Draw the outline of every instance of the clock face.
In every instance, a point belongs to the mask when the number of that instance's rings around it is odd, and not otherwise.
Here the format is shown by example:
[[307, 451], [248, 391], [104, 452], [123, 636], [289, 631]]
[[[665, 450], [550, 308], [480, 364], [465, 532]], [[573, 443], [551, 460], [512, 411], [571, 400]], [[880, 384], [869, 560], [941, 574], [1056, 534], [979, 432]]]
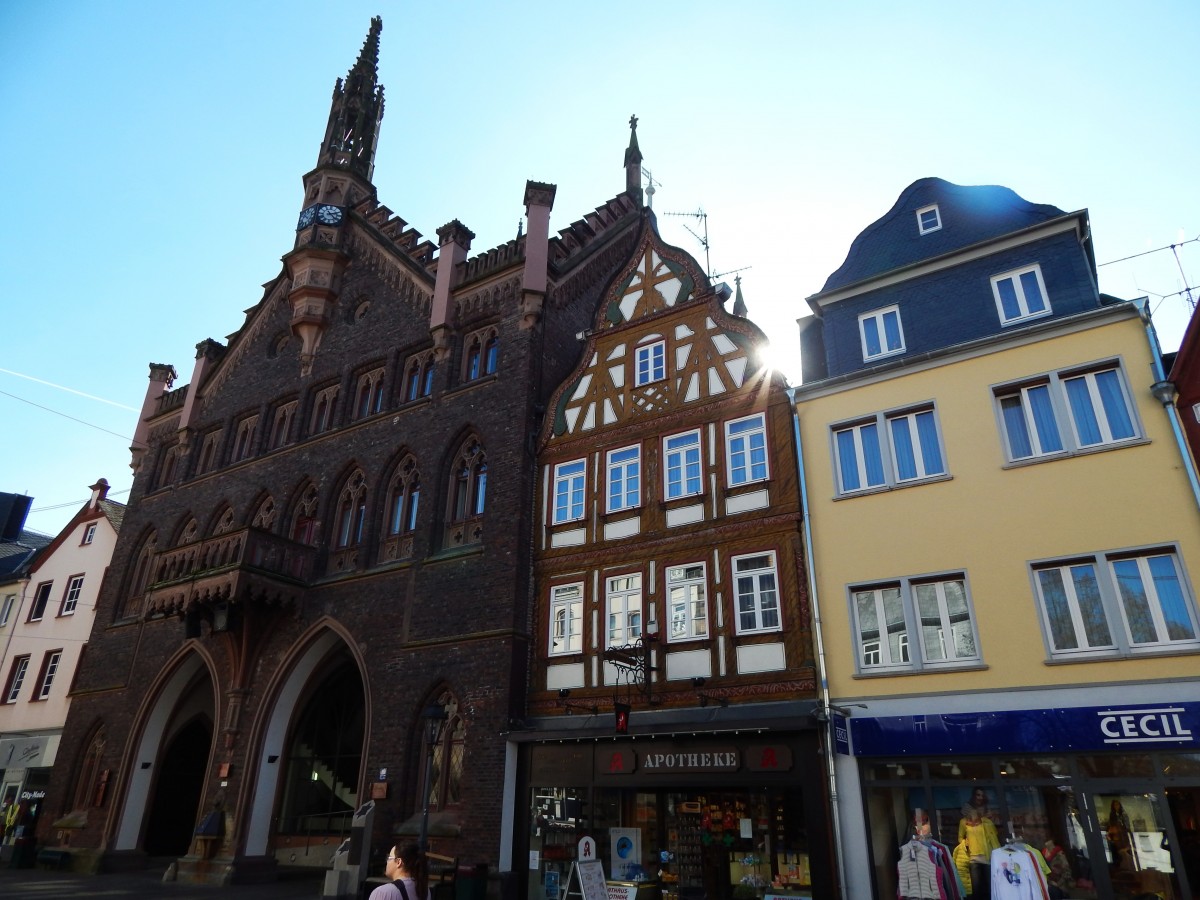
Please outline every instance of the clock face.
[[311, 206], [301, 211], [297, 226], [297, 231], [311, 225], [315, 218], [317, 206]]
[[341, 209], [335, 206], [327, 205], [323, 205], [317, 212], [317, 217], [323, 224], [332, 225], [336, 225], [342, 220], [343, 214]]

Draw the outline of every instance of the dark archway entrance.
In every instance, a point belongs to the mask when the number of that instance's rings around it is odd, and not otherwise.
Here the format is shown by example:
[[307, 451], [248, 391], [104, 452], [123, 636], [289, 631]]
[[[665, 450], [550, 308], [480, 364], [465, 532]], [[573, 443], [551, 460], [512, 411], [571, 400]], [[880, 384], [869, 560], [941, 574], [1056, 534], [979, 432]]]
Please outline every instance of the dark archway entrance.
[[357, 792], [361, 766], [365, 716], [364, 690], [357, 666], [344, 654], [339, 654], [326, 662], [312, 680], [290, 729], [278, 829], [278, 835], [301, 837], [306, 842], [315, 837], [342, 838], [349, 835], [352, 815], [359, 804]]
[[204, 717], [198, 716], [180, 729], [173, 737], [160, 758], [158, 775], [152, 803], [147, 820], [144, 849], [151, 856], [182, 856], [188, 853], [196, 824], [199, 803], [212, 743], [212, 724]]

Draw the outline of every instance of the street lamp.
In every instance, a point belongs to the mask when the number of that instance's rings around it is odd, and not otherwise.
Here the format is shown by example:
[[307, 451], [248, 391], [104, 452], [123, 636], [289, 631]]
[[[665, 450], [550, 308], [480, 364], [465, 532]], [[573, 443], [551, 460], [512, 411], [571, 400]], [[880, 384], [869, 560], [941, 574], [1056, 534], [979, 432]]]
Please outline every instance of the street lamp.
[[427, 756], [426, 760], [423, 809], [418, 844], [422, 852], [428, 851], [428, 827], [430, 803], [432, 791], [432, 779], [433, 761], [435, 750], [438, 745], [442, 729], [447, 719], [447, 714], [444, 708], [432, 703], [422, 712], [421, 717], [425, 723], [427, 743]]

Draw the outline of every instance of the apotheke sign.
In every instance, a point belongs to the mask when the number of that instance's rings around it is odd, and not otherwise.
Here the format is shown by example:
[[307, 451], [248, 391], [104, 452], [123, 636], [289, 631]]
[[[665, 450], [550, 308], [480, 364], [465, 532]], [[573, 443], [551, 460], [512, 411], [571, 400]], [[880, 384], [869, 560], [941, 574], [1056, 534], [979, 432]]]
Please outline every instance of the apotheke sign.
[[635, 773], [648, 776], [663, 774], [692, 773], [730, 773], [744, 769], [755, 772], [783, 772], [792, 769], [792, 757], [790, 748], [782, 743], [739, 748], [722, 746], [694, 749], [671, 746], [649, 747], [645, 749], [617, 748], [605, 752], [598, 757], [601, 775], [626, 775]]

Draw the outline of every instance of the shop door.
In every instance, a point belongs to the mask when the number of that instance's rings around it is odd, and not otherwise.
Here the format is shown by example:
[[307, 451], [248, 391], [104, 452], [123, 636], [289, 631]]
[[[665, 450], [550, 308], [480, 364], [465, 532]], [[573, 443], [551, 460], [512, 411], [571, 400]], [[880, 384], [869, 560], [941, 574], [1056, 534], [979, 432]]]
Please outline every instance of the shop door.
[[1176, 842], [1176, 832], [1161, 795], [1142, 791], [1105, 789], [1092, 792], [1091, 799], [1099, 828], [1097, 834], [1103, 852], [1093, 857], [1103, 865], [1094, 866], [1096, 879], [1107, 878], [1112, 895], [1117, 900], [1133, 900], [1144, 897], [1157, 897], [1163, 900], [1185, 900], [1194, 896], [1186, 888]]

